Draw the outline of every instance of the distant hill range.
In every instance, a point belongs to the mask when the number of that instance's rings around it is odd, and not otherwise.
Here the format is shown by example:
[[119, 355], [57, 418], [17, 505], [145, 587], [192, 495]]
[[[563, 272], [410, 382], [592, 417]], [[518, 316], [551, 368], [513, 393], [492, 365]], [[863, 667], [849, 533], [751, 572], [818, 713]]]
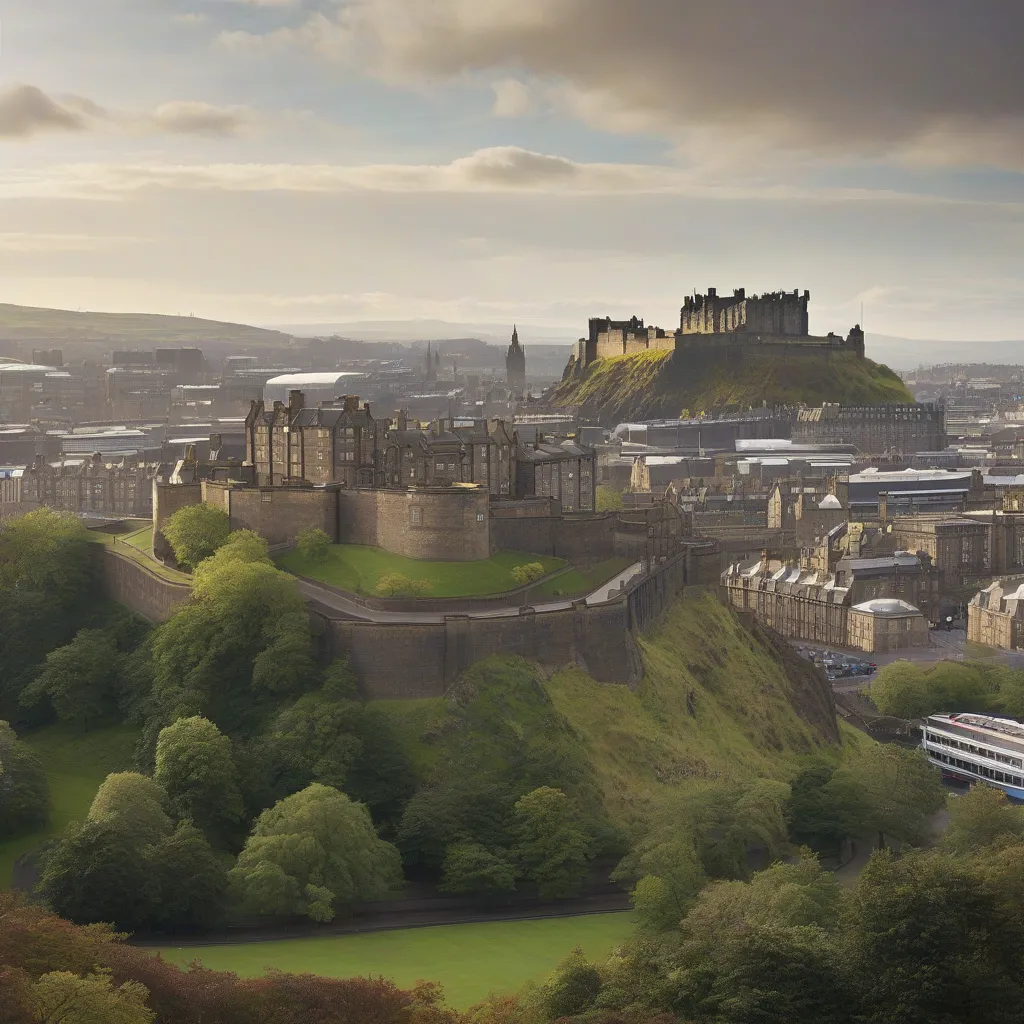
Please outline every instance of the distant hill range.
[[123, 346], [149, 349], [155, 346], [216, 344], [226, 346], [280, 348], [289, 346], [290, 336], [281, 332], [250, 326], [188, 317], [141, 313], [122, 314], [118, 313], [82, 312], [0, 304], [0, 341], [36, 344], [71, 345]]
[[990, 341], [941, 341], [910, 339], [867, 333], [865, 339], [867, 357], [880, 361], [897, 370], [911, 370], [923, 366], [953, 363], [983, 363], [1007, 365], [1024, 365], [1024, 340]]
[[[514, 324], [449, 322], [440, 320], [397, 320], [393, 321], [368, 321], [271, 325], [276, 329], [298, 337], [324, 337], [337, 336], [355, 340], [402, 342], [460, 340], [469, 338], [478, 339], [487, 343], [508, 346]], [[563, 344], [568, 348], [577, 338], [579, 332], [546, 325], [534, 327], [520, 323], [519, 329], [523, 344]]]

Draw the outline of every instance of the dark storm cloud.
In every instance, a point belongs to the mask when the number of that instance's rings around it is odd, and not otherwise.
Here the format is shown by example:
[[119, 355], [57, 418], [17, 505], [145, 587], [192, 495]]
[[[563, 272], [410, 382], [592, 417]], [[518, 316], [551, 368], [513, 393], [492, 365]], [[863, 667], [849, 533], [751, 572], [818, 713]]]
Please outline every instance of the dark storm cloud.
[[521, 73], [567, 85], [566, 97], [577, 113], [613, 128], [673, 132], [755, 126], [784, 145], [884, 151], [910, 146], [941, 160], [945, 148], [954, 160], [964, 149], [983, 162], [1014, 163], [1023, 155], [1020, 142], [1024, 112], [1024, 1], [1016, 0], [504, 0], [350, 0], [333, 26], [323, 19], [304, 25], [305, 39], [326, 52], [338, 52], [340, 44], [389, 78], [457, 76], [465, 72], [519, 69]]

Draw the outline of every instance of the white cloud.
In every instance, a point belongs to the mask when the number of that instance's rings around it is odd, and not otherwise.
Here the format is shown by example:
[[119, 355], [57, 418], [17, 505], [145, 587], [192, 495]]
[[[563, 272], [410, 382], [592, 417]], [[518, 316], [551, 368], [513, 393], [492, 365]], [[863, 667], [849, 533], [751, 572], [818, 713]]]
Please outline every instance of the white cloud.
[[196, 135], [230, 136], [251, 125], [254, 119], [252, 111], [244, 107], [225, 107], [197, 101], [178, 101], [161, 104], [143, 118], [143, 123], [148, 123], [159, 132]]
[[795, 186], [721, 181], [678, 167], [642, 164], [583, 163], [510, 146], [483, 149], [443, 164], [280, 164], [244, 163], [182, 164], [150, 162], [115, 164], [68, 164], [8, 172], [0, 180], [0, 198], [29, 197], [55, 197], [111, 198], [150, 189], [242, 193], [265, 192], [328, 194], [367, 192], [399, 194], [432, 193], [465, 194], [528, 194], [544, 196], [670, 196], [722, 201], [755, 201], [983, 208], [1012, 222], [1024, 215], [1024, 203], [951, 198], [875, 189]]
[[223, 137], [237, 135], [256, 121], [253, 111], [241, 106], [218, 106], [199, 101], [174, 101], [162, 104], [150, 111], [132, 112], [108, 110], [88, 98], [77, 96], [51, 96], [33, 85], [17, 84], [0, 90], [0, 138], [26, 140], [43, 133], [102, 132], [145, 134], [179, 134]]
[[535, 103], [534, 96], [530, 86], [516, 79], [504, 79], [493, 84], [495, 98], [492, 112], [495, 117], [504, 118], [517, 118], [526, 116], [534, 111]]

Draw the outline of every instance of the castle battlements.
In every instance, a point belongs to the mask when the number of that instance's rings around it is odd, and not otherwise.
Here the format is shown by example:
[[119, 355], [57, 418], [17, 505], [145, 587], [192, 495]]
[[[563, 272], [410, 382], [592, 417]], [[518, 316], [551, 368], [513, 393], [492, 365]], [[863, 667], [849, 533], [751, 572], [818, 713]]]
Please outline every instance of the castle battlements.
[[628, 320], [618, 321], [607, 318], [590, 318], [587, 336], [579, 340], [569, 368], [581, 369], [600, 359], [652, 351], [671, 351], [677, 360], [695, 362], [705, 358], [741, 359], [747, 353], [766, 352], [787, 357], [849, 353], [864, 359], [864, 335], [858, 324], [844, 337], [833, 333], [823, 336], [809, 335], [809, 291], [777, 292], [748, 296], [743, 288], [735, 290], [731, 296], [719, 296], [714, 288], [705, 293], [688, 296], [681, 309], [680, 327], [671, 333], [661, 328], [645, 325], [643, 319], [635, 316]]

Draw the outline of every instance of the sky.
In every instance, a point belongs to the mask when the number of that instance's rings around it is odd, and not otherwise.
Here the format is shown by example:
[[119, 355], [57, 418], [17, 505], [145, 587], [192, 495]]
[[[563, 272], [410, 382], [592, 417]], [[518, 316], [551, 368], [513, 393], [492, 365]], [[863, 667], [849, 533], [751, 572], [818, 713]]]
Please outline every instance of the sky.
[[178, 313], [261, 324], [427, 319], [544, 327], [579, 336], [589, 316], [630, 317], [673, 329], [685, 295], [708, 289], [811, 290], [811, 332], [844, 332], [863, 317], [868, 332], [918, 338], [995, 340], [1024, 338], [1024, 2], [1014, 0], [330, 0], [0, 0], [0, 302], [96, 310]]

